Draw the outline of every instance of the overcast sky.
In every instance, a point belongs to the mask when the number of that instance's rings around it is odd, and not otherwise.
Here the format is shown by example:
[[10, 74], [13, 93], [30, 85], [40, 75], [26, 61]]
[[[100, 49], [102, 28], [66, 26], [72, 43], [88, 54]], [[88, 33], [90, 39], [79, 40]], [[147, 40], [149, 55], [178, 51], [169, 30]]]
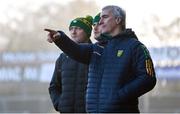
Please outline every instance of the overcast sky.
[[[126, 11], [127, 15], [127, 27], [129, 27], [133, 28], [136, 32], [138, 34], [143, 31], [141, 26], [144, 21], [151, 23], [151, 21], [147, 21], [151, 19], [153, 15], [156, 15], [161, 18], [161, 22], [160, 23], [165, 25], [168, 24], [174, 19], [178, 17], [180, 18], [180, 14], [179, 12], [180, 10], [179, 3], [180, 5], [179, 0], [95, 0], [98, 6], [101, 8], [106, 5], [111, 5], [109, 4], [116, 5], [123, 7]], [[70, 2], [68, 1], [74, 1], [72, 0], [63, 0], [63, 3], [62, 0], [0, 0], [0, 23], [8, 23], [7, 14], [8, 16], [8, 18], [18, 18], [19, 20], [22, 18], [21, 13], [17, 12], [19, 11], [13, 10], [16, 8], [21, 7], [28, 3], [28, 8], [31, 8], [31, 10], [35, 10], [41, 5], [48, 2], [52, 2], [53, 1], [62, 4], [66, 4]], [[158, 45], [161, 43], [160, 42], [156, 37], [152, 36], [148, 36], [152, 39], [142, 39], [143, 42], [148, 45], [152, 45], [148, 43], [151, 41], [154, 41], [154, 45]]]
[[[163, 18], [163, 22], [166, 23], [166, 22], [171, 20], [176, 16], [180, 16], [180, 13], [177, 12], [180, 11], [179, 2], [179, 0], [94, 0], [101, 9], [103, 6], [111, 4], [116, 5], [123, 7], [126, 11], [129, 18], [132, 17], [139, 20], [143, 17], [154, 14], [161, 16]], [[63, 0], [63, 2], [60, 0], [0, 0], [0, 16], [1, 18], [0, 22], [7, 20], [4, 16], [5, 13], [9, 13], [13, 16], [18, 16], [16, 11], [10, 11], [16, 7], [20, 7], [28, 3], [32, 10], [36, 10], [39, 6], [45, 3], [54, 1], [55, 2], [62, 4], [66, 4], [70, 2], [68, 1], [75, 1], [73, 0]], [[132, 20], [134, 19], [129, 19]], [[89, 0], [85, 0], [87, 1]]]

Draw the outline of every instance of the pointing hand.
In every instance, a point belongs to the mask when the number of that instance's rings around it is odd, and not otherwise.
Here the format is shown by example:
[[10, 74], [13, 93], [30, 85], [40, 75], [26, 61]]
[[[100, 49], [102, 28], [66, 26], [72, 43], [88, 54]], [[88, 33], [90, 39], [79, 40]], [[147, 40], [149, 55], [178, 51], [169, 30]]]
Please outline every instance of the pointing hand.
[[60, 33], [57, 31], [50, 29], [45, 29], [43, 30], [49, 32], [48, 35], [47, 41], [50, 43], [54, 42], [57, 38], [58, 39], [59, 36], [60, 38]]

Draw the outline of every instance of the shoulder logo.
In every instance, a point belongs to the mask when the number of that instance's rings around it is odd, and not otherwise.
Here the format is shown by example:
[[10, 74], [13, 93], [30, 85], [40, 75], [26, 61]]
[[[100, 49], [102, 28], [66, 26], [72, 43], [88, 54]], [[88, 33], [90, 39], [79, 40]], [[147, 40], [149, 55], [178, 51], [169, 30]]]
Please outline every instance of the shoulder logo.
[[148, 59], [144, 62], [146, 62], [146, 71], [149, 76], [154, 76], [155, 72], [154, 71], [153, 64], [151, 59]]
[[118, 50], [117, 53], [117, 57], [121, 57], [123, 54], [123, 50]]

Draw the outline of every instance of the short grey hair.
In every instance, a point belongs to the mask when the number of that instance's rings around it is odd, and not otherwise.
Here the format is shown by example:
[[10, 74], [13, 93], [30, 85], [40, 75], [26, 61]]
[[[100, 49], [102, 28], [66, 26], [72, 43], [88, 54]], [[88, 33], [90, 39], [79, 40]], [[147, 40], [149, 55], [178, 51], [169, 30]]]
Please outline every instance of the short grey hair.
[[109, 9], [111, 10], [113, 15], [116, 17], [121, 18], [121, 20], [122, 22], [121, 21], [122, 26], [122, 30], [125, 30], [126, 28], [126, 11], [125, 13], [124, 9], [121, 8], [121, 7], [113, 5], [109, 5], [104, 7], [103, 6], [102, 10]]

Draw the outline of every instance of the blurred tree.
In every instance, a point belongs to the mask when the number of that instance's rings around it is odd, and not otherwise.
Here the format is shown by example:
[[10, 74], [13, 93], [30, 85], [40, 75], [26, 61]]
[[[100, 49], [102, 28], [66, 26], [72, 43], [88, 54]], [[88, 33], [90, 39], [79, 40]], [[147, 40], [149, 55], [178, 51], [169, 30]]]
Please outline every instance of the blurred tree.
[[162, 41], [164, 42], [168, 42], [172, 40], [176, 41], [179, 40], [180, 36], [180, 31], [179, 33], [180, 29], [180, 17], [175, 18], [174, 20], [169, 23], [170, 24], [164, 25], [160, 24], [161, 21], [159, 17], [155, 16], [153, 22], [154, 20], [153, 30], [154, 34]]
[[68, 26], [71, 20], [76, 17], [85, 16], [88, 14], [90, 15], [94, 15], [98, 12], [98, 8], [95, 2], [93, 1], [75, 0], [66, 5], [62, 5], [57, 3], [51, 2], [45, 4], [41, 6], [38, 10], [34, 11], [29, 8], [27, 4], [22, 7], [18, 9], [14, 9], [14, 10], [18, 10], [21, 14], [23, 18], [20, 20], [13, 18], [9, 19], [8, 24], [0, 24], [0, 30], [2, 31], [1, 36], [7, 38], [9, 42], [8, 43], [6, 47], [7, 52], [8, 51], [37, 51], [42, 50], [46, 51], [49, 50], [53, 50], [57, 49], [50, 45], [46, 42], [47, 33], [42, 30], [45, 28], [59, 29], [68, 33]]

